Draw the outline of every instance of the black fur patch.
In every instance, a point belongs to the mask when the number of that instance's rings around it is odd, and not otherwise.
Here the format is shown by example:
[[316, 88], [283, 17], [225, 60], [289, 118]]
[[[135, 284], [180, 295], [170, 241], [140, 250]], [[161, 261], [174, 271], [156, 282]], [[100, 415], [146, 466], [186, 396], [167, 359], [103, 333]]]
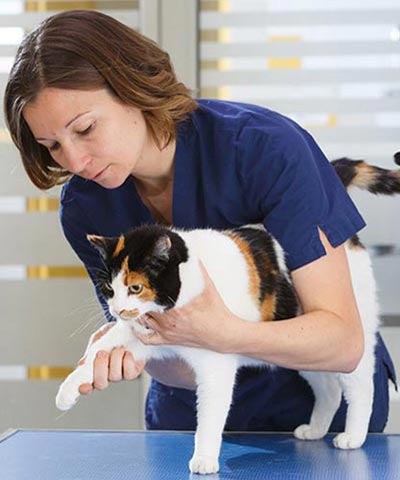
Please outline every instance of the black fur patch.
[[268, 295], [275, 294], [276, 296], [275, 314], [273, 320], [279, 320], [291, 318], [297, 315], [298, 309], [298, 301], [293, 287], [284, 274], [280, 271], [279, 264], [272, 237], [267, 231], [255, 228], [248, 227], [233, 229], [232, 231], [235, 235], [242, 239], [248, 244], [254, 260], [260, 279], [259, 303], [261, 304]]
[[[144, 273], [149, 280], [151, 288], [157, 293], [156, 302], [164, 307], [171, 308], [175, 305], [181, 286], [179, 275], [179, 263], [188, 261], [188, 253], [186, 245], [181, 237], [167, 228], [159, 225], [144, 225], [125, 233], [125, 246], [115, 258], [109, 253], [104, 260], [108, 275], [102, 274], [98, 281], [103, 282], [110, 282], [120, 271], [124, 260], [128, 256], [128, 267], [131, 272]], [[170, 247], [168, 253], [164, 248], [160, 250], [160, 240], [167, 236], [170, 240]], [[115, 245], [115, 239], [106, 239], [106, 242], [111, 242]], [[106, 252], [113, 252], [113, 248], [106, 248]], [[102, 294], [105, 289], [100, 287]]]
[[376, 178], [375, 180], [368, 189], [369, 192], [376, 194], [383, 194], [390, 195], [400, 193], [400, 179], [399, 175], [395, 176], [393, 172], [379, 167], [373, 167], [376, 173]]
[[355, 166], [364, 162], [361, 160], [352, 160], [348, 158], [344, 157], [333, 161], [331, 163], [342, 182], [346, 188], [351, 184], [357, 173]]
[[[375, 194], [379, 194], [390, 195], [400, 193], [400, 179], [398, 171], [390, 170], [370, 165], [369, 167], [373, 173], [370, 183], [366, 187], [369, 192]], [[347, 189], [352, 183], [357, 174], [357, 167], [361, 164], [366, 162], [359, 160], [353, 160], [345, 157], [332, 161], [331, 164]], [[394, 155], [396, 162], [400, 160], [400, 152]]]
[[365, 249], [365, 247], [361, 241], [358, 235], [353, 235], [348, 241], [351, 245], [358, 248]]

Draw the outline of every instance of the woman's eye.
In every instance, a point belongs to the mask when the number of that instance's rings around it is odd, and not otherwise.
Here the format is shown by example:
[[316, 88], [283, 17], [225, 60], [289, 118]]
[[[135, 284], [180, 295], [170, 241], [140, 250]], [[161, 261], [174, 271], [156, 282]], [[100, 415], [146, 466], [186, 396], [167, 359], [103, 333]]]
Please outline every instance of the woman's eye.
[[92, 123], [90, 126], [85, 129], [81, 131], [76, 132], [80, 135], [85, 135], [89, 134], [92, 129], [93, 125]]
[[128, 289], [129, 293], [137, 295], [137, 294], [141, 293], [143, 289], [143, 285], [139, 284], [137, 285], [132, 285], [128, 287]]
[[49, 147], [48, 148], [49, 151], [55, 151], [59, 149], [60, 147], [60, 145], [57, 141], [56, 143], [52, 145]]

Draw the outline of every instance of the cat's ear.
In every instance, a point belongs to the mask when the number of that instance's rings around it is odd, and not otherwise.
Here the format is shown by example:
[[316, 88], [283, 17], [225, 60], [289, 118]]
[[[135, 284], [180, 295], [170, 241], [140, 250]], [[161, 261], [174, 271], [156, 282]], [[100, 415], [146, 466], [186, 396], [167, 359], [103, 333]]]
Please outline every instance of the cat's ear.
[[87, 236], [87, 240], [91, 243], [100, 254], [104, 260], [107, 256], [107, 252], [108, 239], [105, 237], [96, 235], [88, 234]]
[[168, 235], [164, 235], [158, 239], [155, 244], [153, 251], [153, 255], [159, 259], [163, 260], [165, 261], [169, 259], [169, 255], [171, 247], [171, 240]]

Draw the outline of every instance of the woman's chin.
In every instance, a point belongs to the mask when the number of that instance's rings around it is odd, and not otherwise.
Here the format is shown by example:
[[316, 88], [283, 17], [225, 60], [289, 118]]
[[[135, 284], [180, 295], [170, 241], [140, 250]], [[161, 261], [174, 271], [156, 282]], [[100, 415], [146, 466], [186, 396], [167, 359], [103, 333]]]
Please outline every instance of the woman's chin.
[[115, 189], [120, 187], [125, 183], [126, 179], [127, 178], [119, 178], [113, 177], [115, 178], [106, 178], [95, 182], [99, 185], [104, 188], [109, 189]]

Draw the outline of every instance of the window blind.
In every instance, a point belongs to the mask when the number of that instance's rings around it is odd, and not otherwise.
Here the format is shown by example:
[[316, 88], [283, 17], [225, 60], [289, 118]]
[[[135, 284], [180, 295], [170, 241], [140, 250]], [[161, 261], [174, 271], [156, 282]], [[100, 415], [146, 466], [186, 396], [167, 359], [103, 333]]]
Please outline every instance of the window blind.
[[200, 22], [201, 96], [257, 103], [289, 115], [313, 133], [330, 157], [368, 155], [391, 166], [391, 156], [399, 149], [400, 101], [400, 4], [397, 0], [337, 1], [333, 3], [322, 0], [285, 0], [211, 1], [203, 0], [201, 4]]
[[[400, 2], [396, 0], [338, 0], [332, 3], [321, 0], [201, 0], [200, 5], [200, 96], [259, 104], [287, 115], [297, 121], [313, 135], [330, 160], [344, 156], [367, 161], [385, 168], [395, 169], [393, 154], [400, 149]], [[400, 304], [392, 286], [393, 277], [399, 280], [400, 262], [400, 225], [398, 221], [398, 198], [378, 198], [368, 193], [355, 191], [351, 195], [369, 226], [361, 233], [361, 238], [374, 254], [386, 252], [386, 257], [374, 259], [381, 292], [380, 297], [384, 306], [383, 313], [400, 316]]]
[[[62, 377], [80, 357], [85, 340], [104, 318], [94, 294], [93, 288], [80, 261], [74, 254], [61, 233], [58, 217], [59, 198], [60, 188], [54, 188], [47, 192], [40, 191], [31, 184], [22, 168], [22, 163], [6, 129], [3, 115], [1, 115], [0, 128], [0, 300], [2, 307], [2, 321], [0, 325], [0, 367], [5, 375], [0, 375], [0, 380], [26, 380], [25, 395], [31, 396], [32, 388], [29, 379], [49, 380]], [[94, 9], [112, 16], [134, 28], [139, 29], [139, 1], [115, 0], [79, 1], [1, 0], [0, 5], [0, 89], [2, 98], [14, 57], [23, 36], [49, 15], [68, 9]], [[55, 419], [55, 409], [51, 403], [54, 395], [49, 395], [42, 406], [39, 402], [35, 405], [50, 426]], [[3, 400], [13, 414], [14, 396], [13, 382], [1, 385], [4, 396]], [[83, 331], [82, 341], [66, 343], [67, 338], [76, 331]], [[0, 415], [0, 425], [2, 429], [8, 426], [6, 415]], [[26, 423], [33, 425], [36, 420], [32, 416]], [[36, 372], [48, 372], [43, 375]], [[13, 365], [19, 366], [16, 370]]]

